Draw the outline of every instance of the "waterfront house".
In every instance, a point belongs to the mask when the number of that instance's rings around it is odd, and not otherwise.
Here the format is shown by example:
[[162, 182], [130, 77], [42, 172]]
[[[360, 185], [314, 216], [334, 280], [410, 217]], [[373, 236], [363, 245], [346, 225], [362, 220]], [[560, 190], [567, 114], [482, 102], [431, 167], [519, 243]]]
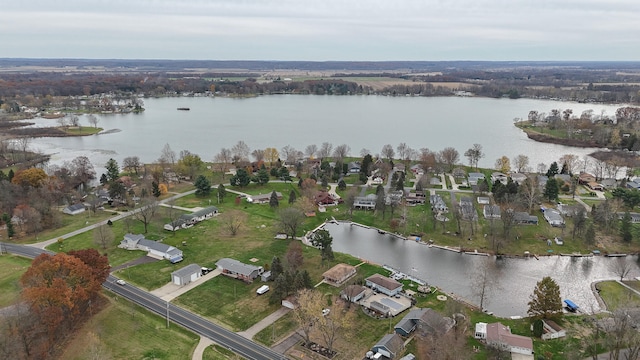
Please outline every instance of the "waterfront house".
[[514, 212], [513, 217], [514, 215], [514, 220], [516, 224], [525, 225], [538, 225], [539, 220], [537, 216], [533, 215], [528, 214], [530, 213], [524, 212]]
[[462, 197], [459, 204], [461, 211], [463, 220], [473, 221], [477, 221], [478, 219], [478, 215], [473, 204], [472, 198], [468, 197]]
[[363, 197], [359, 196], [354, 198], [353, 208], [356, 209], [372, 210], [375, 209], [377, 198], [376, 194], [369, 194]]
[[356, 267], [348, 264], [341, 263], [334, 266], [330, 269], [324, 272], [322, 276], [325, 283], [337, 287], [341, 285], [354, 275], [356, 274]]
[[558, 210], [547, 208], [542, 207], [543, 215], [546, 221], [552, 226], [557, 227], [561, 227], [565, 225], [565, 222]]
[[348, 173], [352, 174], [360, 172], [361, 168], [360, 164], [357, 162], [350, 162], [348, 165]]
[[498, 322], [489, 324], [480, 322], [476, 324], [475, 339], [484, 340], [486, 344], [509, 352], [513, 354], [532, 355], [533, 353], [533, 343], [531, 338], [514, 334], [512, 334], [510, 328]]
[[471, 185], [477, 185], [480, 180], [485, 180], [485, 175], [482, 173], [474, 172], [472, 172], [468, 174], [468, 184]]
[[438, 194], [434, 195], [430, 195], [430, 202], [432, 210], [440, 212], [448, 212], [448, 208], [442, 197]]
[[341, 297], [346, 300], [351, 302], [356, 303], [361, 300], [365, 297], [367, 291], [366, 287], [359, 285], [347, 285], [340, 293]]
[[242, 280], [248, 283], [250, 283], [264, 272], [262, 267], [246, 264], [234, 259], [226, 258], [221, 258], [216, 264], [217, 268], [221, 270], [223, 275]]
[[380, 292], [389, 296], [394, 296], [402, 291], [403, 284], [395, 280], [376, 273], [372, 275], [365, 279], [366, 286], [371, 288], [376, 291]]
[[578, 183], [582, 185], [585, 185], [592, 182], [596, 182], [596, 177], [593, 175], [585, 172], [581, 172], [578, 177]]
[[444, 317], [432, 309], [428, 308], [414, 308], [397, 323], [394, 328], [396, 333], [407, 338], [414, 330], [418, 329], [423, 335], [434, 335], [438, 336], [447, 333], [454, 326], [455, 322], [454, 320], [448, 317]]
[[[630, 212], [629, 214], [631, 219], [631, 223], [638, 224], [636, 223], [640, 223], [640, 213]], [[624, 218], [625, 214], [625, 212], [618, 212], [617, 215], [619, 220], [621, 220]]]

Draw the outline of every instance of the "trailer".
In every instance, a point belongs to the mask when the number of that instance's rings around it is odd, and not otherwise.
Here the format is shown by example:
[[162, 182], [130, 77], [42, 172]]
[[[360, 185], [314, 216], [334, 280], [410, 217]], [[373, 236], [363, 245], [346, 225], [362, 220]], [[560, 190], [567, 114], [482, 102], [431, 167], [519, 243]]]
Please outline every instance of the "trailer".
[[261, 295], [269, 291], [269, 286], [267, 285], [263, 285], [257, 289], [256, 292], [259, 295]]

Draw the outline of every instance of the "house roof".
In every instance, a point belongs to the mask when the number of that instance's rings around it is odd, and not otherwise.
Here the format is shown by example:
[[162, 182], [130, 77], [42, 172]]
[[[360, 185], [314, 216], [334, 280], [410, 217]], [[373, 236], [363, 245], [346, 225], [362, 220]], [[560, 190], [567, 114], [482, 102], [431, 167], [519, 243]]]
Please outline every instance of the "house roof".
[[402, 329], [406, 333], [410, 333], [415, 327], [420, 318], [423, 316], [427, 309], [419, 308], [414, 308], [407, 313], [395, 326], [396, 329]]
[[390, 309], [389, 307], [377, 301], [371, 301], [369, 304], [369, 308], [373, 310], [377, 311], [383, 314], [385, 314], [389, 313]]
[[359, 285], [348, 285], [340, 292], [343, 294], [347, 297], [349, 298], [353, 298], [357, 296], [366, 290], [367, 289], [363, 286]]
[[501, 214], [501, 208], [497, 205], [484, 205], [483, 212], [485, 215], [485, 216], [489, 215], [496, 216], [500, 216]]
[[551, 320], [546, 319], [542, 321], [544, 322], [551, 328], [556, 331], [560, 331], [564, 329], [563, 328], [552, 320]]
[[136, 242], [145, 238], [143, 234], [135, 234], [127, 233], [124, 235], [124, 239], [128, 241]]
[[[257, 202], [266, 201], [270, 200], [271, 196], [271, 192], [267, 194], [252, 195], [248, 196], [253, 200], [251, 201]], [[282, 198], [282, 194], [280, 192], [276, 192], [276, 195], [278, 199], [281, 199]]]
[[444, 334], [448, 332], [452, 328], [455, 323], [453, 319], [448, 317], [444, 317], [432, 309], [427, 308], [420, 318], [420, 321], [425, 325], [433, 332], [439, 334]]
[[380, 348], [384, 348], [394, 355], [398, 353], [404, 347], [404, 343], [398, 334], [387, 334], [374, 345], [373, 349]]
[[365, 279], [379, 286], [389, 290], [393, 290], [403, 286], [402, 283], [399, 282], [393, 279], [386, 277], [376, 273]]
[[210, 206], [197, 211], [192, 213], [192, 215], [199, 217], [200, 216], [204, 216], [212, 213], [216, 213], [218, 210], [218, 208], [214, 206]]
[[179, 277], [190, 276], [191, 274], [201, 272], [202, 270], [201, 266], [197, 264], [190, 264], [186, 266], [171, 273], [173, 277], [174, 275]]
[[330, 269], [324, 272], [322, 276], [326, 278], [337, 280], [342, 280], [347, 277], [354, 273], [357, 270], [354, 266], [342, 263], [341, 263], [334, 266]]
[[514, 334], [512, 334], [510, 328], [500, 323], [492, 323], [487, 325], [487, 342], [495, 341], [496, 342], [501, 342], [509, 345], [510, 346], [524, 348], [533, 350], [533, 343], [531, 338]]
[[66, 209], [70, 211], [74, 211], [82, 209], [83, 211], [85, 208], [84, 204], [80, 203], [76, 203], [78, 204], [69, 205]]
[[171, 255], [176, 255], [181, 254], [181, 251], [172, 246], [166, 244], [151, 240], [145, 239], [143, 238], [138, 241], [138, 244], [145, 246], [151, 249]]
[[217, 266], [230, 271], [236, 273], [243, 275], [248, 276], [255, 271], [260, 269], [259, 267], [243, 263], [237, 260], [228, 258], [222, 258], [216, 263], [216, 267]]

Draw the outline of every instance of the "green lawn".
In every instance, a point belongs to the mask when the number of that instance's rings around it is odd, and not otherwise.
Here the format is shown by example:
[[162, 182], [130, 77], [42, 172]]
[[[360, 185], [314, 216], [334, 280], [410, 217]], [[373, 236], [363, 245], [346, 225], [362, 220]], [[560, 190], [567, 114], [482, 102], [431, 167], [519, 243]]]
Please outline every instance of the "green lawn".
[[254, 337], [253, 340], [263, 344], [267, 346], [271, 346], [278, 341], [286, 337], [298, 328], [298, 326], [291, 313], [289, 313], [277, 320], [270, 326], [257, 333]]
[[65, 214], [61, 214], [61, 225], [54, 229], [44, 231], [37, 234], [31, 234], [21, 238], [14, 238], [14, 241], [20, 243], [32, 243], [52, 239], [84, 227], [104, 220], [114, 216], [113, 213], [105, 211], [99, 211], [94, 214], [90, 211], [86, 211], [82, 213], [74, 216]]
[[604, 281], [596, 284], [596, 287], [599, 291], [599, 293], [607, 306], [607, 310], [614, 311], [621, 308], [640, 307], [640, 297], [632, 291], [614, 281]]
[[31, 264], [31, 260], [16, 256], [10, 255], [2, 255], [0, 258], [0, 308], [2, 308], [14, 304], [19, 296], [20, 291], [19, 280], [23, 273], [28, 269]]
[[151, 313], [146, 310], [120, 298], [115, 295], [110, 294], [107, 300], [109, 304], [86, 323], [67, 347], [61, 359], [75, 360], [94, 358], [96, 353], [106, 354], [104, 358], [121, 359], [164, 359], [169, 360], [190, 358], [193, 351], [199, 340], [198, 336], [174, 324], [167, 329], [165, 318]]
[[235, 359], [239, 359], [240, 357], [234, 353], [227, 349], [221, 346], [215, 344], [208, 347], [204, 350], [202, 360], [218, 360]]

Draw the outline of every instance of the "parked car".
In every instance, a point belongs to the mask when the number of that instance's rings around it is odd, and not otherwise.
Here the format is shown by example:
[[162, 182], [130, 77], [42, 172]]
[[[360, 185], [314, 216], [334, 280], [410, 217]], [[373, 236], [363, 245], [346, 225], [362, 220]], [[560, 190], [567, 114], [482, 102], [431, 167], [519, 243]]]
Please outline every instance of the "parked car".
[[122, 286], [126, 285], [126, 282], [124, 280], [120, 279], [119, 278], [116, 282], [117, 284]]

